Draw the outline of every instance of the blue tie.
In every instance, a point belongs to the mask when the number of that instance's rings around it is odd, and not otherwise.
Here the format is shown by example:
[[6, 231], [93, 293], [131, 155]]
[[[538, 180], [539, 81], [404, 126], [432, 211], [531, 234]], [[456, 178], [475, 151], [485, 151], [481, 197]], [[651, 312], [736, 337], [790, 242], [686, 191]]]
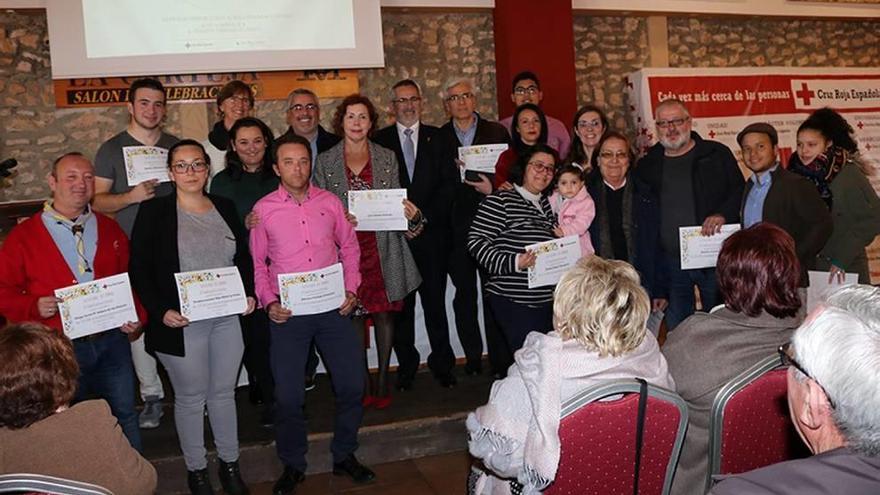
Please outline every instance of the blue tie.
[[415, 146], [412, 137], [413, 129], [404, 129], [405, 139], [403, 145], [403, 152], [406, 166], [410, 180], [411, 182], [414, 174], [415, 156]]

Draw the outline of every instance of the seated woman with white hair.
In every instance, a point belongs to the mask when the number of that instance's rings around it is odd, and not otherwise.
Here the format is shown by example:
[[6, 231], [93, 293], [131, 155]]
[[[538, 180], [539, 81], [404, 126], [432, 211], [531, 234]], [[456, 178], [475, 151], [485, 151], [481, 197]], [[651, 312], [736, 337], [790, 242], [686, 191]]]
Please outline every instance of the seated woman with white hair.
[[652, 384], [671, 389], [675, 386], [655, 337], [645, 330], [650, 310], [648, 295], [641, 286], [637, 272], [625, 262], [590, 256], [582, 259], [562, 277], [554, 292], [553, 315], [555, 331], [545, 334], [533, 332], [528, 335], [524, 345], [515, 355], [515, 363], [508, 372], [508, 377], [493, 384], [488, 403], [469, 415], [467, 420], [470, 453], [481, 460], [485, 470], [475, 467], [469, 479], [469, 492], [479, 494], [510, 494], [512, 480], [523, 485], [522, 493], [534, 493], [547, 487], [555, 478], [560, 456], [559, 421], [562, 403], [589, 387], [605, 381], [640, 377]]

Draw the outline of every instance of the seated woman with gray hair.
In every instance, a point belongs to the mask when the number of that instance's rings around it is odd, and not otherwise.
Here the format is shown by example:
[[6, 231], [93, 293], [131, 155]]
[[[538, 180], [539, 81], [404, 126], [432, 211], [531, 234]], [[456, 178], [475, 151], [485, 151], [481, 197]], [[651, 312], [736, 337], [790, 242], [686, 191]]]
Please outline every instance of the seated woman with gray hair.
[[105, 400], [88, 400], [69, 406], [77, 386], [79, 370], [72, 343], [60, 332], [38, 323], [19, 323], [0, 329], [0, 474], [33, 474], [50, 476], [98, 485], [115, 493], [135, 495], [153, 493], [157, 483], [156, 470], [129, 443]]
[[561, 405], [568, 399], [589, 387], [604, 381], [640, 377], [655, 385], [674, 390], [674, 383], [656, 339], [645, 329], [650, 310], [649, 297], [640, 284], [637, 272], [628, 263], [591, 256], [582, 259], [562, 277], [555, 290], [553, 307], [554, 331], [547, 334], [533, 332], [528, 335], [524, 345], [515, 355], [515, 364], [509, 369], [508, 377], [493, 384], [488, 403], [467, 417], [470, 453], [482, 461], [481, 468], [474, 468], [468, 482], [470, 494], [510, 494], [512, 480], [522, 485], [522, 494], [535, 493], [546, 488], [555, 478], [560, 456], [560, 445], [558, 433]]

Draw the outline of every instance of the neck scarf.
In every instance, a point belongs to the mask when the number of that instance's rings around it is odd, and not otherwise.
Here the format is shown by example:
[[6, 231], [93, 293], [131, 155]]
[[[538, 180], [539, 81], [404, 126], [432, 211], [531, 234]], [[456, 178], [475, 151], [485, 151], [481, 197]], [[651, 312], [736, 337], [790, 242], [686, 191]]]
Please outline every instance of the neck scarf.
[[85, 225], [92, 215], [91, 208], [87, 205], [85, 211], [76, 218], [71, 220], [57, 212], [50, 201], [46, 201], [43, 208], [44, 212], [48, 213], [55, 221], [70, 230], [75, 240], [75, 246], [77, 254], [77, 270], [80, 275], [88, 272], [92, 272], [89, 262], [85, 255], [84, 235]]
[[225, 127], [223, 121], [221, 120], [214, 125], [208, 136], [210, 143], [219, 150], [226, 151], [229, 144], [229, 135], [228, 131]]
[[830, 209], [832, 205], [833, 201], [832, 193], [830, 189], [830, 185], [843, 166], [850, 158], [850, 154], [842, 148], [833, 146], [815, 158], [811, 163], [804, 165], [797, 154], [792, 155], [789, 164], [789, 170], [803, 176], [812, 182], [816, 187], [821, 197]]

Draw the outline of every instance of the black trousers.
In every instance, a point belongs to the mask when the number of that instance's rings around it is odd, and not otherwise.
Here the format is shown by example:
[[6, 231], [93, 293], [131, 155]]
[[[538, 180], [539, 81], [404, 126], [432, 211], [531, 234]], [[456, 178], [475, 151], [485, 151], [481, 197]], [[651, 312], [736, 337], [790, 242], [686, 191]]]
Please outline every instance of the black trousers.
[[538, 306], [529, 306], [515, 302], [505, 297], [491, 294], [488, 296], [489, 302], [489, 310], [495, 315], [511, 353], [514, 353], [522, 347], [528, 333], [535, 331], [545, 334], [553, 329], [553, 318], [552, 301]]
[[263, 400], [267, 403], [273, 403], [275, 385], [270, 364], [270, 339], [268, 315], [264, 309], [257, 308], [251, 314], [239, 317], [244, 344], [243, 362], [248, 371], [249, 377], [254, 379], [262, 394]]
[[[449, 274], [456, 291], [453, 301], [457, 331], [468, 362], [475, 366], [480, 362], [483, 347], [478, 323], [477, 284], [479, 269], [476, 262], [467, 250], [466, 243], [466, 229], [458, 229], [453, 232], [449, 263]], [[489, 279], [485, 273], [481, 273], [480, 279], [482, 284], [484, 325], [488, 355], [493, 372], [504, 374], [513, 362], [513, 356], [510, 352], [494, 316], [488, 306], [484, 284]]]
[[[442, 376], [450, 373], [455, 363], [455, 357], [449, 340], [449, 327], [445, 307], [445, 300], [448, 257], [448, 241], [430, 231], [426, 231], [422, 235], [410, 242], [409, 246], [423, 280], [418, 289], [405, 298], [403, 310], [396, 316], [394, 339], [394, 350], [398, 360], [398, 377], [405, 379], [411, 379], [417, 371], [421, 358], [415, 347], [415, 315], [416, 293], [420, 297], [424, 314], [426, 330], [432, 351], [428, 357], [428, 365], [434, 376]], [[481, 343], [478, 339], [478, 344], [481, 350]]]

